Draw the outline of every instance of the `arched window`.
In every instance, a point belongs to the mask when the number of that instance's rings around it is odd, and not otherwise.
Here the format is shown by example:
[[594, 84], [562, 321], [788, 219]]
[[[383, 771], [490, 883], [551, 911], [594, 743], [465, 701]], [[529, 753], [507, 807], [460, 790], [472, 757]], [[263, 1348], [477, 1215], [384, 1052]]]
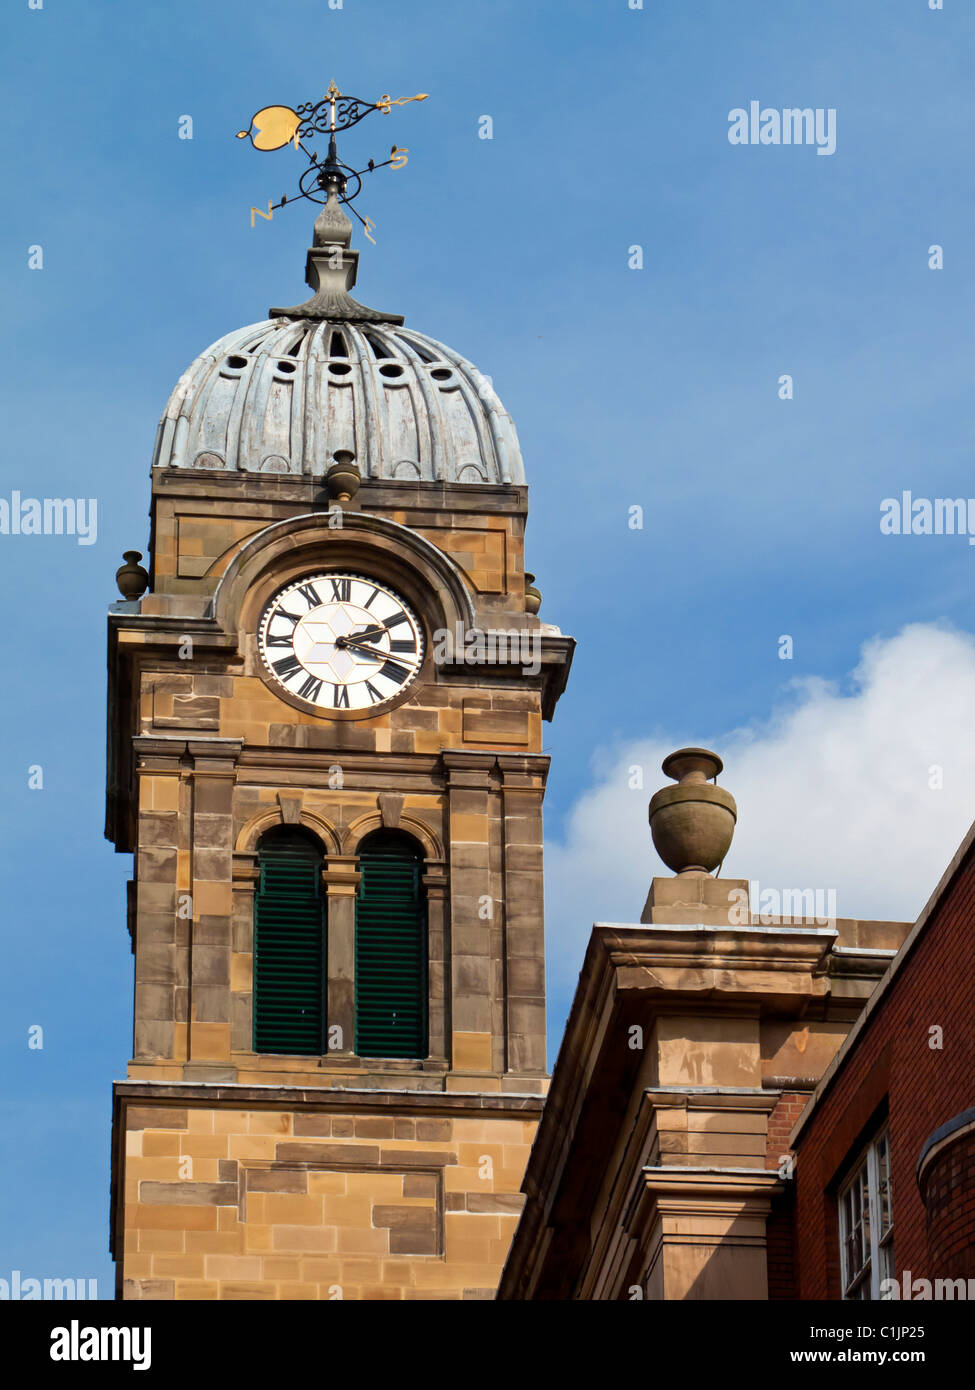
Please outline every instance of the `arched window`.
[[419, 1058], [428, 1054], [427, 1015], [428, 982], [426, 905], [422, 886], [423, 856], [420, 846], [408, 836], [397, 831], [377, 831], [362, 842], [358, 852], [361, 877], [356, 906], [355, 976], [356, 1011], [356, 1053], [361, 1056]]
[[319, 844], [296, 827], [283, 827], [266, 833], [258, 845], [259, 884], [255, 899], [253, 1012], [255, 1052], [321, 1055], [325, 1050], [325, 1007], [326, 913], [321, 881], [323, 857]]

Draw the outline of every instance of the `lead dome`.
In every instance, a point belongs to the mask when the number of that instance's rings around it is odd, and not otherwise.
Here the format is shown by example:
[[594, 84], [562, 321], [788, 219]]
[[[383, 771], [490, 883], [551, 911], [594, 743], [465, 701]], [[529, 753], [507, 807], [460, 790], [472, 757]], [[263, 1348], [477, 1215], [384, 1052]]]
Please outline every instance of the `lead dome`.
[[333, 187], [315, 222], [313, 242], [306, 259], [306, 282], [315, 292], [303, 305], [270, 310], [270, 318], [224, 336], [196, 358], [177, 383], [159, 424], [153, 467], [314, 476], [324, 476], [338, 451], [352, 452], [363, 479], [485, 484], [525, 484], [525, 475], [515, 427], [488, 380], [472, 363], [433, 338], [403, 327], [402, 316], [366, 308], [348, 293], [356, 281], [359, 253], [350, 248], [352, 228]]
[[396, 479], [483, 484], [525, 484], [524, 469], [515, 427], [486, 377], [466, 359], [430, 337], [391, 323], [277, 317], [229, 333], [200, 354], [178, 381], [160, 421], [152, 465], [160, 467], [319, 476], [327, 472], [338, 450], [351, 451], [364, 479]]

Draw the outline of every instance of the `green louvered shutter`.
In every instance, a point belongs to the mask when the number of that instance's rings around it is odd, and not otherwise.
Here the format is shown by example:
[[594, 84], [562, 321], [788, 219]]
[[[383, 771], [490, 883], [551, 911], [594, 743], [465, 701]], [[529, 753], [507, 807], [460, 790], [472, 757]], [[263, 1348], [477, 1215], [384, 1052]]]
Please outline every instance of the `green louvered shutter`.
[[322, 857], [313, 844], [297, 832], [284, 832], [264, 841], [259, 852], [260, 881], [255, 901], [254, 951], [254, 1046], [257, 1053], [320, 1054], [324, 1051], [323, 965], [325, 957], [325, 917], [321, 881]]
[[427, 981], [426, 914], [421, 880], [422, 864], [421, 852], [408, 841], [388, 836], [373, 836], [359, 851], [361, 878], [356, 907], [356, 1053], [361, 1056], [418, 1058], [427, 1056]]

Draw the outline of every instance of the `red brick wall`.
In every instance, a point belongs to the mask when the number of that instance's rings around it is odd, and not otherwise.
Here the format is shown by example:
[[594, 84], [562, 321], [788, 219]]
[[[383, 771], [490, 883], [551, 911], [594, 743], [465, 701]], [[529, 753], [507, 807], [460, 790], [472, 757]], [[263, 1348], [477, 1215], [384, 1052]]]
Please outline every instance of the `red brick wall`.
[[781, 1157], [792, 1153], [789, 1139], [793, 1126], [804, 1108], [809, 1098], [810, 1091], [782, 1091], [774, 1109], [769, 1117], [767, 1144], [766, 1167], [778, 1169]]
[[[865, 1138], [885, 1103], [889, 1103], [893, 1189], [895, 1269], [898, 1277], [905, 1268], [921, 1278], [948, 1277], [948, 1271], [933, 1267], [928, 1248], [928, 1219], [915, 1178], [915, 1167], [925, 1141], [937, 1127], [972, 1105], [975, 1051], [975, 855], [970, 855], [871, 1019], [797, 1142], [795, 1237], [799, 1296], [805, 1300], [841, 1297], [835, 1190], [852, 1150]], [[941, 1248], [947, 1259], [957, 1244], [975, 1236], [975, 1188], [969, 1183], [952, 1194], [952, 1217], [946, 1220]], [[943, 1029], [943, 1046], [939, 1051], [929, 1046], [929, 1029], [936, 1025]]]
[[[790, 1182], [786, 1196], [774, 1202], [766, 1227], [769, 1300], [789, 1300], [797, 1297], [793, 1244], [793, 1190]], [[778, 1170], [782, 1156], [791, 1155], [789, 1137], [795, 1122], [809, 1098], [809, 1092], [782, 1091], [769, 1118], [766, 1160], [766, 1167]]]
[[937, 1276], [947, 1278], [966, 1278], [975, 1276], [975, 1133], [970, 1132], [954, 1143], [949, 1141], [930, 1163], [923, 1177], [923, 1193], [928, 1219], [928, 1246], [932, 1270]]

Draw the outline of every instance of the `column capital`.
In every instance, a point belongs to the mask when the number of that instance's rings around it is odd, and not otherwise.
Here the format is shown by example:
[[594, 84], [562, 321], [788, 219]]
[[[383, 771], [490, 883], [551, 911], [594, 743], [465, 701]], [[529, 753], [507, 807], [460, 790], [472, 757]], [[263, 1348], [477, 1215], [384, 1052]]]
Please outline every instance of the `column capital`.
[[260, 872], [256, 852], [242, 852], [234, 851], [232, 858], [232, 878], [235, 887], [246, 888], [254, 888], [259, 880]]
[[[547, 755], [503, 753], [497, 755], [496, 761], [504, 790], [543, 790], [550, 765], [550, 759]], [[536, 786], [536, 779], [541, 779], [541, 787]]]
[[446, 749], [440, 754], [447, 777], [448, 789], [458, 787], [482, 790], [489, 789], [491, 776], [496, 770], [497, 756], [494, 752], [481, 752], [468, 750]]
[[358, 867], [358, 856], [352, 855], [329, 854], [325, 856], [325, 864], [322, 870], [322, 881], [329, 897], [354, 896], [361, 880], [361, 873]]

